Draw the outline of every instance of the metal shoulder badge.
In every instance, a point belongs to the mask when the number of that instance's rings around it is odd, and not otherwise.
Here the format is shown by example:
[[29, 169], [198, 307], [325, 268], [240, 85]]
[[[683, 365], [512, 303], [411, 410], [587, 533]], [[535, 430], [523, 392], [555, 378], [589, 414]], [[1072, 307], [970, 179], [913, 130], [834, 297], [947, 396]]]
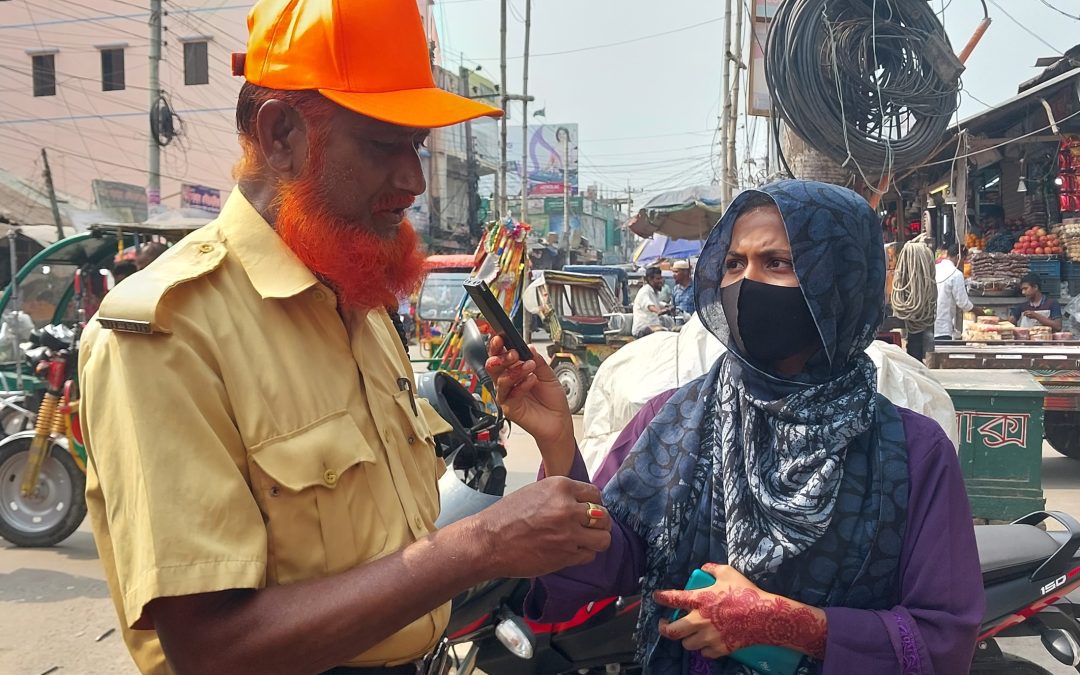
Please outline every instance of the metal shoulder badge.
[[101, 327], [110, 330], [142, 334], [152, 334], [151, 322], [147, 321], [129, 320], [108, 318], [99, 316], [97, 320]]
[[122, 283], [106, 295], [98, 311], [97, 320], [102, 329], [145, 335], [169, 332], [164, 318], [159, 316], [159, 305], [169, 291], [182, 284], [205, 275], [219, 266], [225, 255], [225, 248], [219, 242], [195, 240], [182, 243], [170, 249], [149, 268], [138, 273], [138, 284]]

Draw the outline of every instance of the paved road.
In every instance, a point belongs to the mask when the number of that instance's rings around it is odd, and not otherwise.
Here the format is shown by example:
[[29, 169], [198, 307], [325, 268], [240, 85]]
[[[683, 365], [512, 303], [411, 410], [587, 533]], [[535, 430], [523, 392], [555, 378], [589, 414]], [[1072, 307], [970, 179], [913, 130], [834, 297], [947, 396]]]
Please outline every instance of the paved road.
[[[0, 539], [0, 672], [4, 675], [40, 675], [58, 666], [57, 674], [132, 674], [136, 672], [128, 657], [118, 633], [114, 632], [96, 640], [115, 626], [116, 619], [88, 527], [84, 526], [58, 548], [43, 550], [14, 549]], [[1068, 460], [1048, 448], [1044, 452], [1043, 473], [1049, 507], [1080, 515], [1080, 461]], [[512, 490], [534, 481], [540, 455], [531, 438], [517, 429], [509, 438], [508, 483]], [[1076, 671], [1052, 661], [1036, 638], [1008, 641], [1007, 650], [1035, 661], [1055, 674], [1067, 675]], [[580, 433], [580, 416], [574, 419]]]

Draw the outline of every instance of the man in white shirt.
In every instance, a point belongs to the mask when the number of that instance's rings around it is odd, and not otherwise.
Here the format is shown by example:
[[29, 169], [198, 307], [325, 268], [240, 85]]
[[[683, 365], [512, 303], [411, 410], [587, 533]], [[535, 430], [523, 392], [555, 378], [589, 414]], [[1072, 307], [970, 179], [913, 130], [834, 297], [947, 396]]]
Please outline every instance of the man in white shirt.
[[655, 332], [666, 330], [661, 321], [661, 316], [670, 312], [670, 308], [664, 305], [660, 298], [659, 291], [663, 284], [663, 278], [660, 268], [650, 267], [645, 271], [645, 283], [638, 292], [633, 303], [633, 315], [632, 334], [636, 338]]
[[972, 309], [973, 305], [967, 293], [963, 274], [957, 267], [958, 255], [955, 250], [940, 251], [938, 256], [940, 260], [936, 265], [937, 306], [934, 330], [935, 340], [941, 341], [959, 339], [962, 333], [957, 329], [956, 318], [957, 310], [968, 311]]

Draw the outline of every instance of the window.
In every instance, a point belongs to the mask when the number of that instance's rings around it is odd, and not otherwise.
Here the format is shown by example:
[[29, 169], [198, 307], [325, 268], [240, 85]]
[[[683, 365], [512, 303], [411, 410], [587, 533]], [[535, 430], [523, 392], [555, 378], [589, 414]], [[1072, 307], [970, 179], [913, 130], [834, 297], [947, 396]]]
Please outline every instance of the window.
[[209, 83], [208, 68], [208, 43], [204, 41], [184, 42], [184, 69], [186, 85], [203, 85]]
[[37, 97], [46, 96], [52, 96], [56, 95], [55, 53], [41, 54], [32, 56], [32, 66], [33, 96]]
[[102, 91], [110, 91], [125, 90], [124, 48], [102, 48], [100, 51], [101, 57], [102, 79]]

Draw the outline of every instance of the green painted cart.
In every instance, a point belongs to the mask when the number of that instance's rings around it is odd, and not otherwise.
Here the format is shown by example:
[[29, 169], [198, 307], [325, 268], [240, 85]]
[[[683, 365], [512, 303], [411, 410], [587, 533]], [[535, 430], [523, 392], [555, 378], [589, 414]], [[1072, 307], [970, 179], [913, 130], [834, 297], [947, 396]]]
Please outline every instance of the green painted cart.
[[932, 376], [944, 386], [953, 401], [956, 411], [960, 445], [959, 458], [974, 518], [990, 521], [1012, 521], [1045, 506], [1041, 480], [1043, 425], [1043, 403], [1047, 390], [1026, 370], [955, 369], [931, 371]]

